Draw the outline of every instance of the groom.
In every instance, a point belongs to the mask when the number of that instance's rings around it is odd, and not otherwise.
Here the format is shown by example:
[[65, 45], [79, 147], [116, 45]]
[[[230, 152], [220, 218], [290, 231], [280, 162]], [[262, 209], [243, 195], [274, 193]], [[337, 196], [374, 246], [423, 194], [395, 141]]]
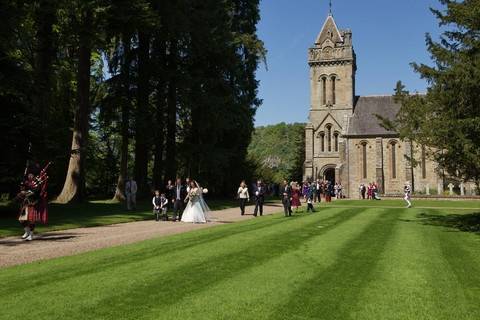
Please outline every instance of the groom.
[[176, 183], [171, 192], [172, 197], [173, 196], [172, 200], [173, 206], [173, 221], [180, 221], [184, 208], [184, 202], [187, 195], [186, 187], [182, 184], [182, 180], [179, 178], [177, 178]]

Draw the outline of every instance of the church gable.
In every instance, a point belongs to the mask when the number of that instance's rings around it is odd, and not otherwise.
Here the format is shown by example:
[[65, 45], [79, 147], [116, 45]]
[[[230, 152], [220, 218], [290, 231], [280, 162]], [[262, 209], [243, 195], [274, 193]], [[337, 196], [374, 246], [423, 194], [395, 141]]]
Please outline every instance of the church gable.
[[332, 47], [335, 43], [343, 42], [343, 39], [341, 34], [333, 18], [333, 16], [329, 15], [326, 20], [324, 24], [320, 33], [319, 34], [315, 43], [316, 45], [321, 46], [327, 41], [329, 41], [329, 43]]
[[322, 128], [328, 123], [333, 124], [337, 129], [341, 130], [343, 129], [342, 127], [330, 113], [328, 113], [319, 124], [315, 127], [315, 131], [317, 131], [321, 128]]

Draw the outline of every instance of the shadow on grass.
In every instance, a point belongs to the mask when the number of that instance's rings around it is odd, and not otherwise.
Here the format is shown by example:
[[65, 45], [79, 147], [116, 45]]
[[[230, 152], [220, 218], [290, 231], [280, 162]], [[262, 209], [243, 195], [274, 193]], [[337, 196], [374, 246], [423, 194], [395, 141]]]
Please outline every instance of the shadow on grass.
[[428, 225], [446, 227], [455, 229], [464, 232], [470, 232], [480, 234], [480, 212], [474, 212], [476, 213], [464, 214], [449, 214], [445, 215], [437, 214], [420, 213], [417, 217], [423, 225]]

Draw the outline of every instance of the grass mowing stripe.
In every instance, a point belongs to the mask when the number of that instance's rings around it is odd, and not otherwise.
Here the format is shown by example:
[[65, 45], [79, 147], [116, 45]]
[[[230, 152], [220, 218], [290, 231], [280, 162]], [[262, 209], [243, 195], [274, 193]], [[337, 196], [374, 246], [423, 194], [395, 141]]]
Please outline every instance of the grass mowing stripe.
[[354, 319], [353, 308], [359, 301], [359, 297], [367, 285], [376, 276], [372, 272], [376, 266], [378, 257], [383, 253], [389, 241], [394, 234], [400, 210], [385, 210], [379, 210], [377, 216], [368, 227], [354, 239], [345, 244], [338, 253], [338, 259], [331, 266], [324, 270], [319, 270], [315, 275], [304, 282], [303, 286], [291, 293], [288, 304], [277, 305], [277, 311], [269, 318], [274, 319]]
[[[122, 255], [128, 255], [128, 250], [123, 247], [109, 249], [74, 257], [63, 258], [36, 264], [36, 266], [30, 266], [29, 271], [30, 279], [36, 279], [35, 267], [47, 266], [51, 273], [50, 279], [41, 282], [42, 286], [35, 285], [26, 287], [25, 283], [30, 282], [20, 282], [16, 281], [17, 286], [12, 285], [3, 287], [7, 291], [16, 293], [9, 299], [3, 299], [4, 305], [10, 309], [15, 310], [15, 304], [19, 301], [29, 300], [32, 304], [37, 298], [37, 304], [55, 305], [55, 300], [41, 300], [41, 292], [49, 292], [53, 295], [69, 297], [75, 301], [92, 300], [95, 296], [99, 301], [106, 297], [113, 296], [124, 288], [126, 296], [130, 296], [135, 285], [142, 286], [145, 282], [145, 277], [157, 278], [156, 288], [158, 289], [158, 279], [162, 266], [170, 270], [170, 274], [162, 275], [161, 279], [176, 279], [185, 268], [201, 268], [207, 263], [214, 263], [219, 251], [229, 252], [238, 239], [233, 239], [231, 246], [221, 245], [229, 239], [226, 236], [225, 240], [217, 240], [222, 247], [215, 250], [198, 251], [201, 259], [187, 255], [193, 248], [185, 249], [181, 248], [178, 252], [178, 256], [185, 255], [180, 262], [164, 261], [161, 244], [166, 240], [148, 241], [141, 244], [126, 246], [132, 248], [153, 246], [157, 248], [156, 254], [152, 257], [147, 249], [144, 257], [136, 256], [134, 261], [126, 263], [125, 259], [118, 261], [115, 255], [109, 255], [112, 259], [106, 268], [97, 262], [80, 274], [74, 276], [56, 280], [55, 275], [62, 271], [63, 267], [62, 263], [72, 261], [79, 262], [90, 256], [97, 256], [105, 253], [118, 252], [119, 259]], [[270, 219], [281, 219], [282, 223], [264, 231], [270, 237], [289, 229], [300, 230], [311, 218], [320, 220], [329, 219], [319, 215], [314, 217], [310, 216], [302, 219], [287, 219], [274, 217]], [[48, 308], [47, 310], [32, 308], [28, 314], [36, 314], [41, 319], [42, 312], [53, 311]], [[263, 235], [253, 234], [250, 242], [245, 242], [242, 246], [254, 244], [257, 240], [261, 240]], [[208, 237], [216, 234], [214, 227], [211, 231], [202, 230], [198, 233]], [[182, 248], [182, 238], [192, 236], [187, 234], [182, 236], [174, 236], [178, 244]], [[65, 310], [67, 313], [80, 306], [67, 304], [70, 307]], [[254, 223], [260, 226], [265, 223], [269, 224], [268, 220], [259, 220]], [[84, 297], [82, 289], [88, 289], [89, 293], [88, 298]], [[15, 270], [22, 269], [14, 267], [8, 273], [12, 274]], [[58, 310], [62, 310], [66, 305], [57, 305]], [[231, 233], [233, 227], [225, 226]], [[233, 259], [235, 254], [229, 254], [229, 259]], [[192, 266], [185, 265], [190, 259]], [[349, 215], [339, 215], [347, 219]], [[18, 290], [27, 287], [28, 291]], [[189, 283], [184, 283], [187, 289]], [[18, 276], [23, 273], [14, 273]], [[93, 259], [95, 263], [99, 259]], [[138, 274], [132, 270], [138, 270]], [[142, 291], [146, 288], [138, 288]], [[92, 269], [92, 273], [87, 272]], [[97, 281], [101, 279], [105, 281]]]
[[[379, 216], [370, 214], [372, 210], [368, 210], [331, 229], [323, 223], [319, 229], [319, 223], [313, 223], [305, 226], [303, 233], [310, 233], [314, 235], [295, 249], [284, 252], [275, 256], [275, 258], [264, 261], [251, 260], [251, 267], [241, 272], [232, 273], [231, 276], [193, 295], [188, 295], [176, 304], [169, 306], [166, 310], [162, 305], [152, 306], [147, 316], [142, 317], [142, 319], [155, 319], [155, 314], [161, 314], [163, 319], [198, 319], [200, 314], [202, 319], [276, 319], [268, 312], [276, 309], [276, 304], [283, 304], [288, 302], [290, 293], [299, 287], [303, 286], [305, 280], [316, 275], [320, 270], [324, 270], [335, 263], [340, 248], [344, 246], [368, 228], [373, 219]], [[297, 242], [296, 237], [286, 237], [275, 240], [279, 244], [289, 246], [289, 242]], [[264, 254], [260, 247], [256, 254], [260, 255]]]
[[[426, 210], [410, 209], [403, 212], [395, 233], [395, 238], [391, 240], [383, 255], [378, 258], [378, 263], [375, 272], [378, 276], [370, 282], [356, 307], [355, 319], [371, 319], [373, 315], [382, 314], [382, 320], [402, 320], [406, 319], [425, 320], [473, 319], [470, 309], [478, 313], [478, 297], [475, 307], [466, 305], [463, 291], [469, 285], [457, 280], [455, 274], [463, 268], [449, 266], [448, 260], [453, 258], [457, 263], [464, 264], [473, 270], [469, 277], [472, 286], [476, 278], [478, 283], [478, 260], [464, 260], [469, 256], [463, 250], [466, 238], [472, 238], [473, 234], [445, 232], [444, 228], [431, 226], [416, 218], [426, 213], [431, 214], [434, 210]], [[442, 242], [447, 239], [457, 241], [459, 252], [449, 251], [445, 255], [442, 251]], [[475, 242], [470, 240], [471, 245]]]
[[[142, 290], [150, 292], [155, 296], [159, 294], [155, 291], [162, 291], [161, 295], [172, 296], [177, 299], [168, 299], [161, 304], [162, 309], [177, 304], [180, 299], [191, 295], [200, 294], [219, 282], [229, 278], [231, 274], [247, 271], [253, 267], [252, 260], [257, 264], [261, 264], [282, 254], [296, 249], [306, 241], [320, 233], [324, 233], [337, 227], [361, 213], [359, 210], [347, 210], [325, 219], [319, 215], [312, 215], [287, 219], [291, 221], [290, 225], [265, 236], [253, 235], [252, 239], [245, 241], [239, 251], [228, 251], [212, 259], [206, 259], [187, 265], [183, 264], [178, 270], [174, 270], [169, 273], [151, 274], [145, 286], [125, 288], [125, 292], [111, 295], [105, 299], [97, 302], [97, 305], [108, 305], [121, 301], [124, 303], [120, 306], [116, 305], [115, 311], [108, 310], [108, 315], [120, 317], [125, 313], [132, 312], [135, 318], [144, 315], [157, 305], [156, 300], [144, 301], [144, 296], [131, 294], [129, 290]], [[308, 225], [319, 221], [329, 226], [314, 233], [303, 232]], [[95, 310], [92, 315], [97, 318], [104, 318], [106, 310], [93, 305], [86, 308]], [[279, 239], [296, 237], [296, 241], [286, 245], [280, 242]]]
[[[373, 315], [382, 314], [384, 320], [423, 319], [435, 319], [438, 308], [434, 300], [437, 296], [436, 288], [430, 281], [431, 273], [435, 278], [438, 271], [439, 264], [437, 260], [438, 251], [435, 244], [430, 241], [431, 234], [425, 230], [423, 226], [412, 219], [420, 210], [415, 209], [403, 210], [399, 218], [394, 238], [390, 241], [382, 255], [377, 258], [378, 262], [373, 272], [377, 275], [366, 287], [362, 294], [361, 299], [354, 308], [356, 319], [371, 319]], [[426, 239], [424, 233], [428, 235]]]
[[[476, 319], [480, 313], [480, 261], [478, 235], [470, 233], [461, 232], [450, 228], [428, 226], [431, 228], [436, 228], [435, 233], [436, 236], [434, 240], [440, 248], [441, 256], [448, 267], [450, 278], [444, 280], [455, 284], [457, 295], [451, 295], [449, 291], [443, 290], [443, 300], [446, 299], [456, 302], [450, 317], [442, 317], [445, 319], [450, 319], [455, 316], [458, 319]], [[438, 215], [438, 211], [433, 212]]]
[[[5, 286], [0, 288], [0, 295], [3, 293], [2, 288], [5, 290], [10, 285], [9, 281], [18, 283], [27, 282], [34, 286], [39, 286], [50, 283], [53, 280], [58, 281], [64, 279], [73, 278], [81, 275], [98, 271], [98, 265], [101, 265], [103, 269], [120, 265], [124, 265], [134, 262], [138, 259], [148, 256], [154, 256], [159, 253], [159, 248], [155, 246], [151, 246], [149, 242], [156, 242], [161, 241], [161, 251], [162, 255], [167, 255], [181, 250], [203, 245], [223, 239], [252, 231], [256, 232], [262, 229], [268, 228], [281, 223], [285, 223], [285, 220], [279, 219], [265, 221], [264, 219], [260, 225], [260, 220], [244, 223], [216, 226], [214, 233], [212, 229], [199, 230], [157, 239], [152, 239], [139, 243], [112, 248], [108, 248], [93, 252], [82, 253], [82, 254], [75, 256], [81, 259], [84, 255], [92, 259], [85, 263], [63, 257], [52, 259], [45, 261], [40, 261], [29, 264], [0, 269], [0, 280]], [[56, 265], [58, 261], [62, 261], [62, 270], [55, 274], [51, 273], [50, 265]], [[10, 275], [9, 269], [18, 276], [14, 281]], [[177, 237], [182, 237], [182, 242], [178, 244]], [[36, 274], [32, 280], [32, 272]]]

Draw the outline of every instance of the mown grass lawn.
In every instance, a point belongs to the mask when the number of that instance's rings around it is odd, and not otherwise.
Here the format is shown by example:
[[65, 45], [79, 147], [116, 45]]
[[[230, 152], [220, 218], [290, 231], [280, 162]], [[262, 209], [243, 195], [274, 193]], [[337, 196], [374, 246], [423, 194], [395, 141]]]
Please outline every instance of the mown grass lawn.
[[371, 207], [381, 202], [357, 204], [345, 201], [326, 207], [322, 205], [315, 214], [300, 213], [291, 218], [274, 215], [120, 247], [110, 248], [84, 254], [4, 269], [0, 269], [0, 319], [7, 319], [199, 319], [433, 319], [478, 319], [480, 312], [480, 235], [474, 232], [463, 232], [451, 221], [465, 221], [464, 217], [476, 218], [480, 209], [470, 202], [459, 202], [456, 209], [438, 202], [411, 209], [397, 208], [402, 202], [383, 203], [383, 208]]
[[[131, 211], [127, 211], [124, 204], [107, 200], [102, 201], [92, 201], [81, 204], [70, 204], [66, 205], [54, 204], [49, 204], [49, 221], [48, 225], [37, 225], [37, 232], [43, 232], [76, 228], [83, 227], [90, 227], [137, 221], [143, 220], [154, 219], [152, 212], [152, 204], [148, 201], [140, 201], [137, 206], [137, 210]], [[17, 219], [18, 211], [17, 205], [0, 206], [0, 237], [12, 236], [22, 234], [22, 229]], [[208, 203], [212, 210], [219, 210], [238, 205], [237, 201], [229, 200], [209, 200]]]

